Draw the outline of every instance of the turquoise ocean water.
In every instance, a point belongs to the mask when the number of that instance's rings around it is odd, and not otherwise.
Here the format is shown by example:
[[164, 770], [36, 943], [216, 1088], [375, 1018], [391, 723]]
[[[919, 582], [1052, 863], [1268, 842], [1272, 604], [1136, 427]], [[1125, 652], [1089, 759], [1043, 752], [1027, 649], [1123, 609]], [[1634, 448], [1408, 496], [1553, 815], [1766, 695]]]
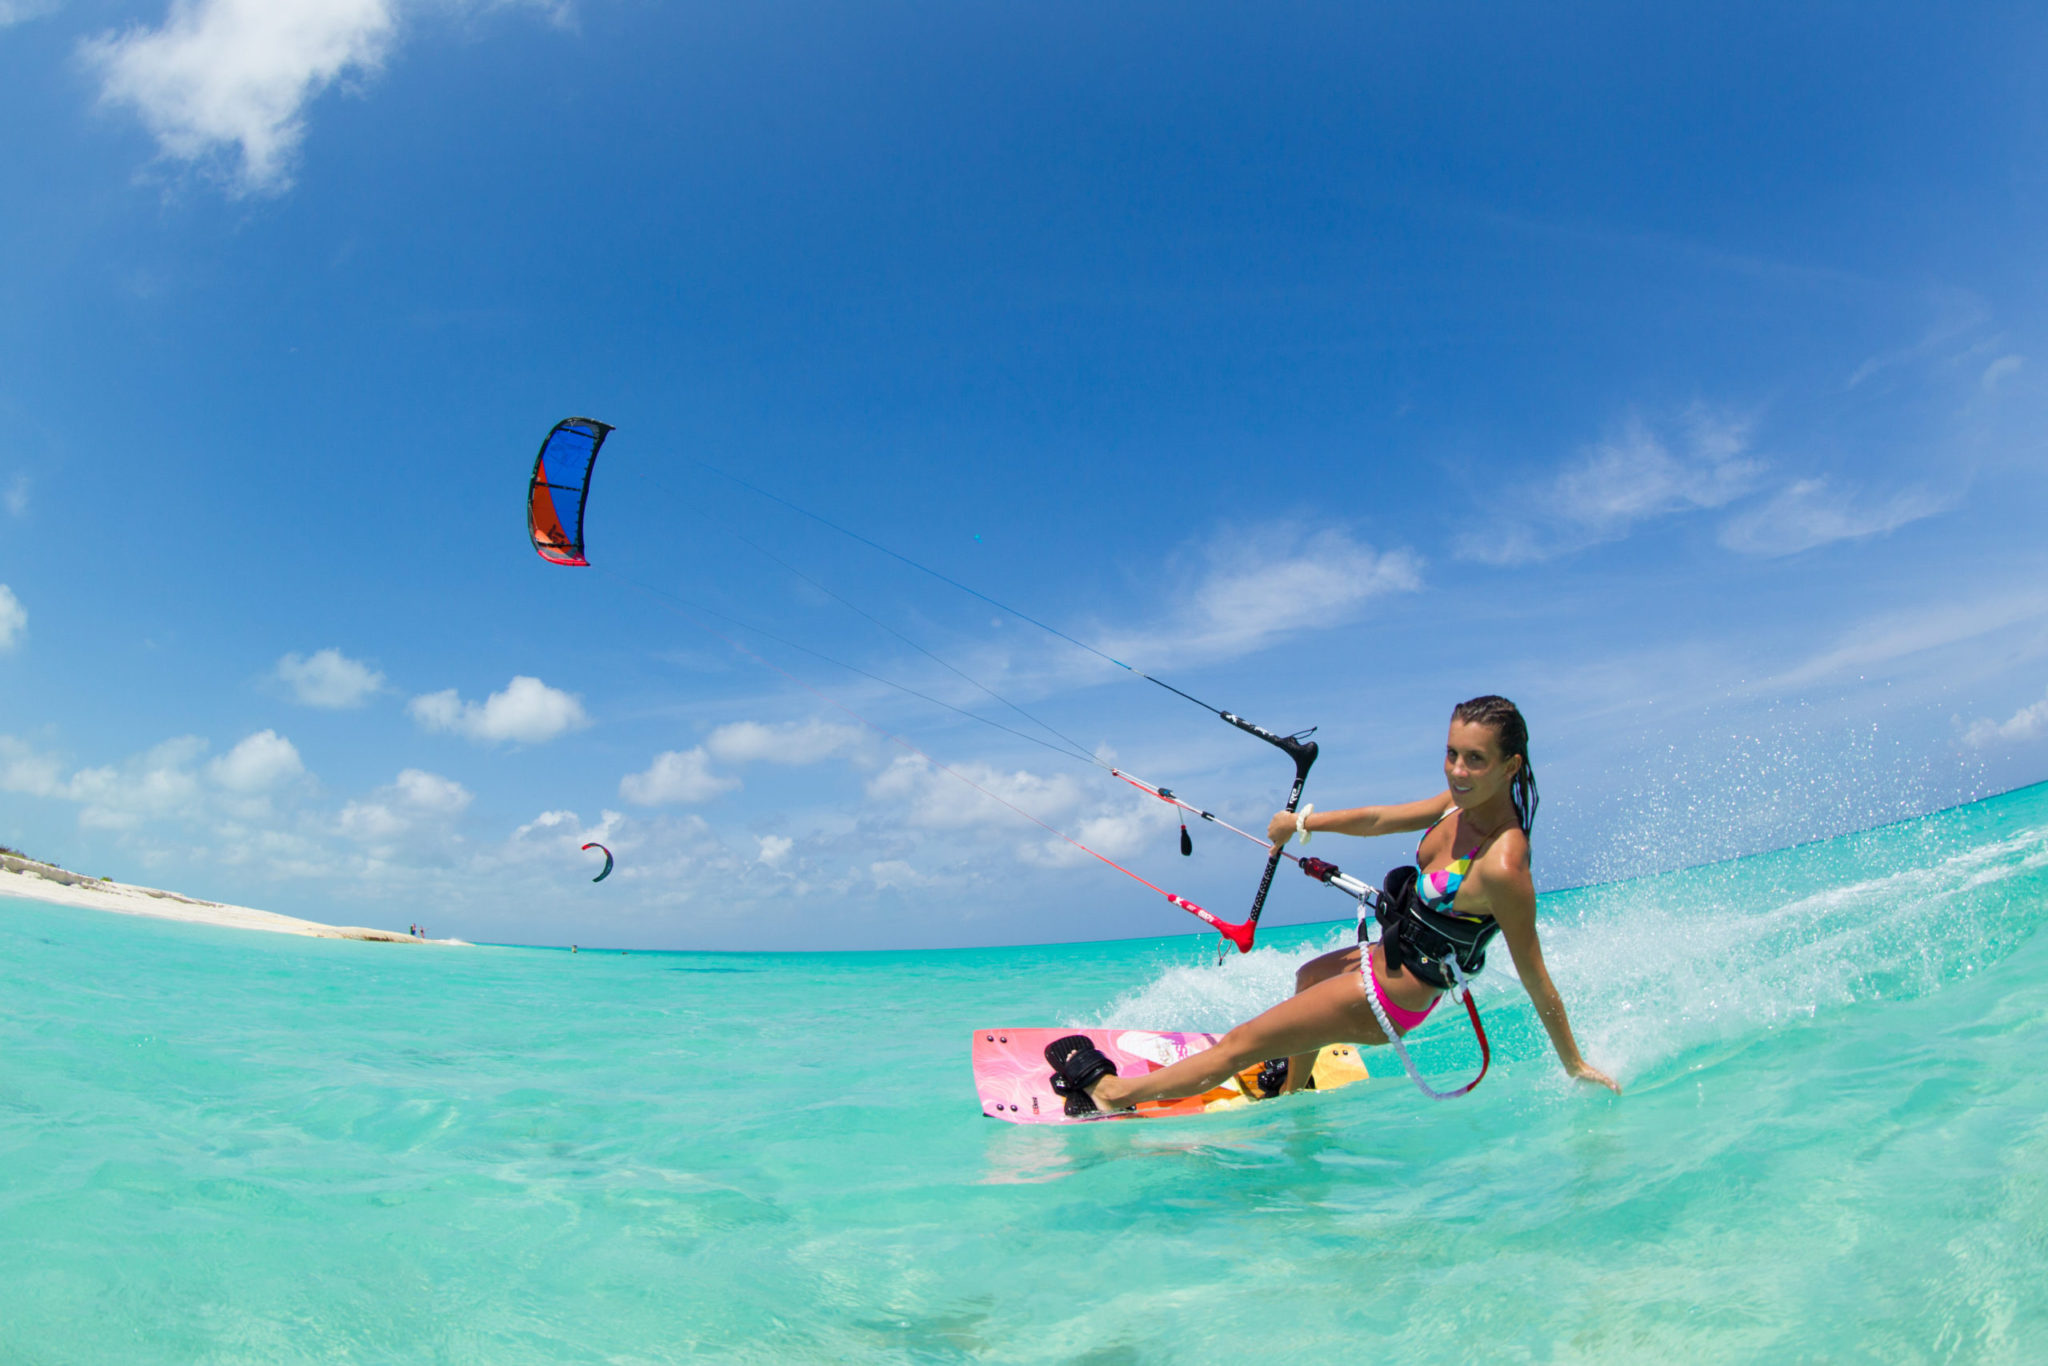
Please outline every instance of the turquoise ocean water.
[[[1281, 996], [1297, 960], [1345, 933], [1331, 926], [1275, 932], [1260, 951], [1216, 969], [1211, 938], [960, 952], [776, 955], [433, 948], [308, 941], [0, 901], [0, 1361], [12, 1363], [902, 1361], [2005, 1361], [2048, 1360], [2048, 907], [2048, 785], [1902, 824], [1713, 867], [1544, 897], [1545, 945], [1588, 1055], [1628, 1085], [1620, 1100], [1564, 1080], [1518, 987], [1498, 963], [1481, 996], [1497, 1044], [1495, 1071], [1470, 1099], [1437, 1105], [1414, 1092], [1382, 1049], [1367, 1055], [1382, 1081], [1224, 1117], [1027, 1130], [981, 1119], [967, 1074], [972, 1027], [1075, 1022], [1218, 1029]], [[1443, 1009], [1414, 1039], [1425, 1069], [1462, 1079], [1477, 1056], [1458, 1012]]]

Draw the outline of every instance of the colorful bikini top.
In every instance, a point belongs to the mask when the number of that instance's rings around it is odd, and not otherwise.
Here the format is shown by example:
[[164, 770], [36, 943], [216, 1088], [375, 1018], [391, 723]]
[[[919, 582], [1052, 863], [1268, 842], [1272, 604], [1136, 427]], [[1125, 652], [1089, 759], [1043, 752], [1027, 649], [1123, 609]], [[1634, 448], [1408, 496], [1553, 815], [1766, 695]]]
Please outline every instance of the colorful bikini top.
[[[1449, 913], [1459, 888], [1470, 869], [1473, 860], [1485, 846], [1483, 839], [1467, 853], [1454, 859], [1442, 869], [1420, 873], [1416, 886], [1417, 894], [1425, 906], [1441, 913]], [[1418, 844], [1416, 863], [1419, 870], [1425, 866], [1420, 846], [1439, 823], [1459, 810], [1454, 804], [1426, 829]]]

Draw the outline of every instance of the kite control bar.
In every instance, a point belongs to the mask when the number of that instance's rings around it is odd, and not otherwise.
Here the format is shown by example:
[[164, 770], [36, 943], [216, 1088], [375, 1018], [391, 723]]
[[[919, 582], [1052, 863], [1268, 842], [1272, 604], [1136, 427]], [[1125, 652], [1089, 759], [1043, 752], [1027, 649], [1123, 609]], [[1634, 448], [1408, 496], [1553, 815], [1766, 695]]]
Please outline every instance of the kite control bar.
[[1362, 899], [1378, 900], [1378, 890], [1355, 878], [1344, 874], [1338, 866], [1320, 858], [1301, 856], [1298, 861], [1303, 872], [1313, 879], [1338, 888]]
[[1204, 908], [1174, 893], [1163, 893], [1169, 902], [1194, 915], [1217, 930], [1219, 934], [1237, 946], [1240, 953], [1249, 953], [1256, 927], [1255, 919], [1240, 923], [1226, 922]]
[[[1285, 811], [1292, 813], [1297, 810], [1309, 771], [1320, 751], [1316, 741], [1310, 738], [1314, 728], [1290, 737], [1282, 737], [1226, 711], [1218, 713], [1222, 719], [1282, 749], [1294, 760], [1296, 771]], [[1283, 847], [1275, 844], [1265, 868], [1247, 920], [1247, 935], [1238, 945], [1241, 953], [1248, 952], [1277, 868], [1284, 855]]]

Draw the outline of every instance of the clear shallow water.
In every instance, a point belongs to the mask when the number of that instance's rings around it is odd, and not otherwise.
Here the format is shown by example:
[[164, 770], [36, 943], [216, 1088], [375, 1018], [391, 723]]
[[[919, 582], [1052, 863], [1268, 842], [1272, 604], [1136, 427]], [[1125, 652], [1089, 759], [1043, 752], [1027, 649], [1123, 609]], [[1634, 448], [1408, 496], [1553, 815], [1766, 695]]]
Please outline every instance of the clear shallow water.
[[[2048, 785], [1901, 825], [1724, 865], [1545, 897], [1545, 946], [1587, 1052], [1629, 1086], [1620, 1100], [1565, 1082], [1503, 960], [1481, 996], [1497, 1046], [1495, 1071], [1469, 1100], [1435, 1105], [1415, 1094], [1383, 1051], [1367, 1056], [1385, 1082], [1224, 1117], [1043, 1131], [981, 1120], [967, 1080], [966, 1033], [976, 1025], [1060, 1022], [1218, 1028], [1279, 997], [1298, 958], [1340, 938], [1332, 927], [1274, 932], [1270, 948], [1217, 969], [1206, 938], [963, 952], [817, 955], [601, 954], [312, 942], [0, 901], [0, 1362], [1239, 1361], [1245, 1359], [1836, 1361], [2038, 1361], [2048, 1354], [2048, 940]], [[1414, 1037], [1425, 1069], [1465, 1076], [1476, 1052], [1448, 1010]]]

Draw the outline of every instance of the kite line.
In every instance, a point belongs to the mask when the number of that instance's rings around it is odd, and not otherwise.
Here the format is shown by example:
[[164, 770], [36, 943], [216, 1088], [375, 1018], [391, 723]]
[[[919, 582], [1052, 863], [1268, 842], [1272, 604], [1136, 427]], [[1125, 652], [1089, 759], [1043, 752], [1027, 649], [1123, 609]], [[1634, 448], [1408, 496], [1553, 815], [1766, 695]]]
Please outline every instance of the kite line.
[[[748, 623], [614, 573], [607, 575], [658, 598], [671, 611], [903, 747], [1090, 856], [1136, 880], [1212, 926], [1243, 953], [1249, 951], [1279, 863], [1286, 850], [1109, 763], [1076, 740], [774, 554], [726, 526], [721, 528], [751, 549], [934, 662], [1059, 741], [1055, 743], [890, 680]], [[1245, 921], [1230, 923], [1117, 863], [947, 765], [702, 620], [707, 614], [915, 697], [1094, 766], [1176, 808], [1181, 817], [1181, 853], [1193, 852], [1185, 819], [1190, 814], [1267, 848], [1270, 854]], [[587, 418], [569, 418], [553, 427], [536, 457], [528, 488], [528, 533], [536, 553], [554, 565], [589, 567], [584, 541], [584, 514], [597, 455], [613, 426]], [[1296, 812], [1318, 749], [1312, 728], [1290, 735], [1278, 734], [1199, 698], [1052, 625], [841, 524], [714, 465], [692, 458], [690, 463], [967, 594], [1197, 706], [1238, 729], [1282, 750], [1294, 764], [1294, 774], [1285, 811]], [[575, 495], [574, 533], [557, 512], [555, 493]], [[575, 483], [561, 482], [562, 475], [580, 476]]]

